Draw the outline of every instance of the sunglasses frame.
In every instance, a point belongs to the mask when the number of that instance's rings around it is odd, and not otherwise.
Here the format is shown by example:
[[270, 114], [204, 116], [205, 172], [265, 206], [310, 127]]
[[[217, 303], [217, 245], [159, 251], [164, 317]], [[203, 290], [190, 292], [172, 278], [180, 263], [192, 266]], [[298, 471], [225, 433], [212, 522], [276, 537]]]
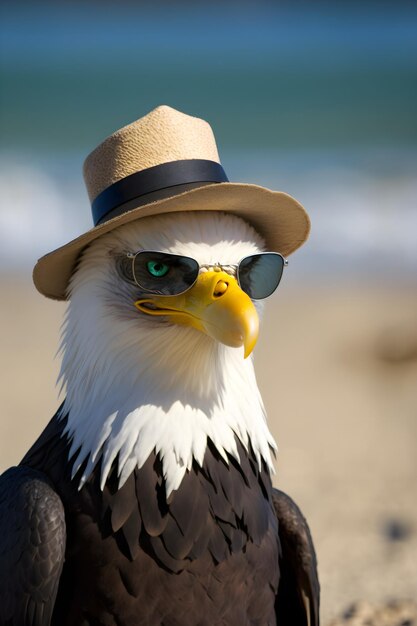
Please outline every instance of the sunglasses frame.
[[[207, 268], [218, 268], [218, 271], [224, 271], [228, 273], [226, 269], [233, 268], [237, 281], [242, 290], [247, 293], [240, 284], [239, 273], [239, 265], [246, 259], [254, 256], [263, 255], [270, 255], [279, 256], [283, 261], [283, 268], [280, 279], [276, 287], [269, 295], [262, 298], [250, 298], [256, 300], [264, 299], [273, 294], [280, 284], [284, 268], [288, 265], [288, 260], [281, 254], [277, 252], [272, 252], [268, 251], [264, 252], [259, 252], [242, 257], [237, 264], [223, 264], [217, 263], [200, 265], [197, 260], [186, 255], [182, 255], [154, 250], [141, 249], [134, 253], [130, 252], [125, 252], [126, 257], [132, 261], [132, 274], [135, 284], [141, 289], [148, 293], [155, 295], [167, 297], [177, 296], [187, 292], [194, 286], [202, 269]], [[157, 292], [147, 289], [139, 283], [136, 278], [134, 266], [136, 257], [141, 253], [156, 254], [163, 254], [174, 257], [178, 257], [192, 260], [197, 264], [198, 270], [197, 276], [191, 285], [182, 291], [175, 294], [160, 294]]]

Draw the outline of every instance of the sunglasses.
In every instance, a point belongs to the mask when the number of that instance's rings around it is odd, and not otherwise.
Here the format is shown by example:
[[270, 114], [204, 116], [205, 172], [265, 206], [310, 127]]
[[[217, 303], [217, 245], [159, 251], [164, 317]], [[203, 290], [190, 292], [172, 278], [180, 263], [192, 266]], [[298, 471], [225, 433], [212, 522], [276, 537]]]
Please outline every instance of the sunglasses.
[[190, 257], [154, 251], [141, 251], [134, 253], [126, 253], [127, 258], [131, 260], [131, 269], [134, 281], [142, 290], [156, 295], [171, 296], [179, 295], [190, 289], [195, 283], [201, 269], [217, 268], [235, 276], [241, 289], [252, 299], [264, 299], [273, 293], [279, 285], [284, 267], [289, 263], [281, 254], [273, 252], [267, 252], [250, 255], [245, 257], [236, 265], [223, 265], [219, 264], [201, 265], [194, 259]]

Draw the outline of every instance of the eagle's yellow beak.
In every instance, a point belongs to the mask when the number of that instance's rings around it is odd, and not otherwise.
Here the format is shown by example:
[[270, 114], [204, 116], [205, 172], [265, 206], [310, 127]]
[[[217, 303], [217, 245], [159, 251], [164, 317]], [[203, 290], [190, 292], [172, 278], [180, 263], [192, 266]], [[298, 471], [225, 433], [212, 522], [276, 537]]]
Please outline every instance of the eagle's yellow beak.
[[135, 302], [135, 306], [142, 312], [154, 316], [169, 316], [173, 322], [183, 325], [190, 326], [229, 346], [236, 347], [244, 346], [244, 357], [249, 356], [257, 341], [259, 329], [259, 320], [257, 312], [249, 296], [241, 290], [235, 278], [222, 271], [214, 271], [210, 270], [200, 274], [194, 286], [184, 293], [177, 296], [161, 296], [153, 295], [145, 299], [141, 299]]

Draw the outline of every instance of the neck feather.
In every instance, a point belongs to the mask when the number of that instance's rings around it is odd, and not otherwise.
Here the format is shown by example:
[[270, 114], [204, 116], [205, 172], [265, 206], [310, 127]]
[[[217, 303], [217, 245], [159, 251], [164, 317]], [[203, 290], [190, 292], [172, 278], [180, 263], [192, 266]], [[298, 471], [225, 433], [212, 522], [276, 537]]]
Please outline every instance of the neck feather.
[[252, 358], [244, 360], [241, 349], [228, 348], [192, 329], [169, 327], [158, 329], [157, 346], [151, 332], [146, 333], [136, 345], [122, 346], [100, 355], [101, 367], [81, 337], [73, 338], [72, 324], [68, 318], [64, 339], [65, 347], [61, 376], [67, 392], [63, 413], [68, 415], [66, 432], [72, 439], [70, 456], [74, 455], [73, 475], [87, 459], [80, 487], [87, 479], [102, 456], [101, 484], [104, 485], [113, 462], [117, 459], [121, 487], [135, 467], [141, 467], [154, 449], [160, 455], [167, 484], [167, 494], [178, 488], [187, 469], [191, 468], [193, 459], [202, 465], [209, 437], [227, 463], [227, 452], [239, 461], [235, 437], [246, 447], [251, 444], [259, 463], [262, 457], [272, 471], [271, 449], [276, 447], [267, 427], [263, 404], [256, 382]]

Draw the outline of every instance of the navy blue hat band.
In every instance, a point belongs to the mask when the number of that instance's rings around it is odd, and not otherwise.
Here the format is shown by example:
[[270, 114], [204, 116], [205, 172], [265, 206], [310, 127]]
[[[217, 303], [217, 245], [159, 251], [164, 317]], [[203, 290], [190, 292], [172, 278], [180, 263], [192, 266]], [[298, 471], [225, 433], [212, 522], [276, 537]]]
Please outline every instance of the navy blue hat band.
[[[183, 186], [192, 183], [215, 183], [228, 182], [227, 176], [222, 166], [218, 163], [210, 160], [196, 159], [186, 159], [160, 164], [132, 174], [120, 180], [103, 190], [95, 199], [92, 204], [93, 221], [95, 226], [114, 217], [115, 209], [123, 205], [148, 194], [152, 194], [152, 201], [159, 200], [156, 192], [164, 190], [160, 197], [167, 197], [166, 190], [173, 188], [172, 195], [183, 192]], [[125, 211], [118, 211], [117, 215]]]

